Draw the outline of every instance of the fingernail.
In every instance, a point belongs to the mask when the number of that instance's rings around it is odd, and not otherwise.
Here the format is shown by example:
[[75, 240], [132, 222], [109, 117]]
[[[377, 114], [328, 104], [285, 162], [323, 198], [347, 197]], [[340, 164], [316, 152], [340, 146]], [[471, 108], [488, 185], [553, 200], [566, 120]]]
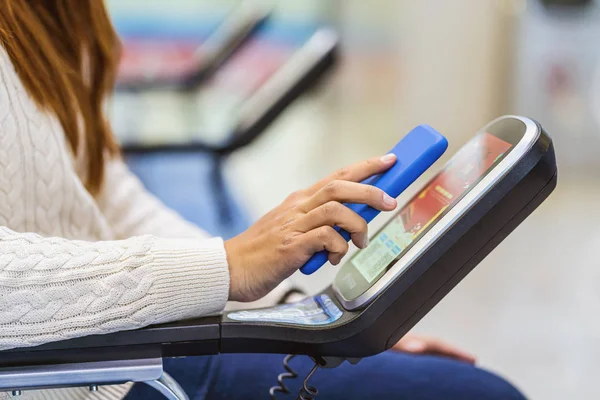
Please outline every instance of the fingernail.
[[362, 245], [363, 250], [365, 248], [369, 245], [369, 239], [368, 235], [365, 235], [363, 242], [363, 247]]
[[388, 195], [388, 194], [384, 192], [383, 197], [383, 201], [385, 205], [391, 207], [395, 207], [396, 205], [396, 200]]
[[396, 155], [391, 153], [390, 153], [381, 157], [381, 161], [386, 164], [390, 163], [396, 160]]

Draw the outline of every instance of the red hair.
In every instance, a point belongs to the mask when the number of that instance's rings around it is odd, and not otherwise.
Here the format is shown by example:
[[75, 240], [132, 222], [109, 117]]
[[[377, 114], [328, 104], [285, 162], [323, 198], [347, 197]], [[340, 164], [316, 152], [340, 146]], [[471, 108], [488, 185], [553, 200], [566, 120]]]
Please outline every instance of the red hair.
[[119, 151], [103, 111], [105, 99], [113, 90], [119, 58], [119, 42], [102, 0], [0, 0], [0, 45], [4, 47], [27, 91], [39, 107], [52, 113], [58, 118], [73, 152], [85, 151], [87, 163], [87, 177], [86, 186], [91, 193], [97, 194], [103, 181], [105, 158]]

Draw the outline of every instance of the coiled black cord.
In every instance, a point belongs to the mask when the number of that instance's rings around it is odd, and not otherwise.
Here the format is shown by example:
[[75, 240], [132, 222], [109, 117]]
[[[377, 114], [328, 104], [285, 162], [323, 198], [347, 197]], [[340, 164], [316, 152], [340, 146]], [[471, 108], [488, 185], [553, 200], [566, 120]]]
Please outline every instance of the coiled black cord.
[[280, 386], [274, 386], [270, 388], [269, 392], [271, 400], [276, 400], [276, 393], [279, 392], [286, 394], [289, 394], [290, 392], [289, 388], [284, 384], [284, 379], [292, 379], [297, 377], [299, 375], [289, 366], [289, 362], [295, 355], [290, 354], [284, 358], [283, 363], [284, 368], [287, 372], [282, 373], [278, 375], [277, 380]]
[[[297, 372], [295, 371], [289, 366], [289, 361], [296, 355], [287, 355], [283, 361], [283, 366], [287, 372], [282, 373], [278, 375], [277, 380], [279, 384], [278, 386], [274, 386], [270, 388], [269, 392], [271, 400], [276, 400], [276, 393], [279, 392], [285, 394], [289, 394], [290, 392], [289, 388], [285, 385], [284, 379], [292, 379], [298, 376]], [[318, 390], [314, 387], [308, 385], [308, 381], [320, 366], [317, 362], [315, 364], [304, 380], [303, 385], [298, 394], [296, 400], [314, 400], [318, 394]]]
[[303, 386], [300, 390], [298, 396], [296, 400], [314, 400], [318, 394], [318, 390], [314, 387], [308, 385], [308, 381], [318, 368], [319, 366], [316, 362], [315, 364], [309, 373], [306, 377], [303, 383]]

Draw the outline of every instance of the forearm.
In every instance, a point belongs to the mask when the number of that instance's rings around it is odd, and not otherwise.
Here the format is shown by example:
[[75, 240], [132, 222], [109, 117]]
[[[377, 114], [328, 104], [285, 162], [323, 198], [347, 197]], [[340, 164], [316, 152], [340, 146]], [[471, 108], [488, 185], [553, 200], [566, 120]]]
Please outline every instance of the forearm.
[[134, 329], [148, 325], [207, 315], [222, 311], [229, 295], [229, 275], [223, 244], [220, 239], [199, 240], [195, 239], [161, 239], [151, 236], [142, 236], [120, 241], [104, 242], [71, 241], [58, 238], [46, 238], [33, 234], [18, 234], [6, 228], [0, 228], [0, 295], [2, 302], [0, 309], [0, 349], [30, 346], [82, 336]]

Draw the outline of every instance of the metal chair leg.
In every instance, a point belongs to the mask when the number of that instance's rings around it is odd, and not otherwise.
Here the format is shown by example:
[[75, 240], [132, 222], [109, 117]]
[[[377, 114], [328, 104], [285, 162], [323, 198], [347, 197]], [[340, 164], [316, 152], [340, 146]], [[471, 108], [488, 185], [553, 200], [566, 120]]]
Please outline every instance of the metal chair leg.
[[98, 385], [131, 382], [143, 382], [154, 388], [169, 400], [189, 400], [189, 398], [178, 383], [167, 373], [163, 371], [162, 358], [157, 357], [148, 359], [122, 360], [64, 364], [10, 367], [0, 368], [0, 392], [7, 391], [18, 395], [24, 390], [46, 389], [87, 386], [93, 391], [101, 390]]
[[147, 381], [143, 383], [145, 383], [158, 391], [162, 394], [169, 400], [189, 400], [189, 398], [183, 390], [176, 380], [174, 380], [167, 372], [163, 372], [162, 376], [156, 380]]
[[0, 391], [20, 391], [40, 389], [48, 389], [64, 387], [78, 387], [82, 386], [95, 387], [99, 385], [132, 382], [143, 382], [161, 378], [163, 371], [162, 358], [157, 358], [134, 360], [123, 360], [77, 363], [10, 367], [0, 368]]

